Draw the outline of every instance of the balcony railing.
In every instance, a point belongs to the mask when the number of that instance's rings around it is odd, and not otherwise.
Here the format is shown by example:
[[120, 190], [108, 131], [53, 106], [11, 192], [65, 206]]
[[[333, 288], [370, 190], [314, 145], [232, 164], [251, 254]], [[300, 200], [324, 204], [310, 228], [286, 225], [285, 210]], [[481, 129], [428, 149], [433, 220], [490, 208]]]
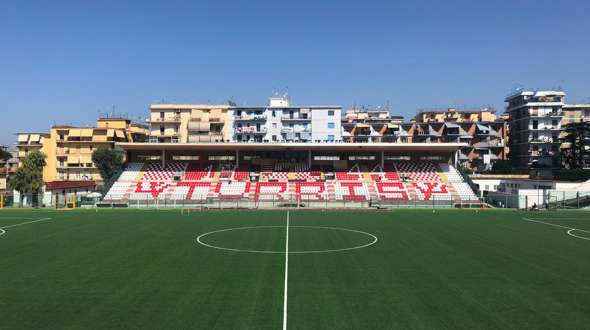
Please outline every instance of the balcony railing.
[[172, 122], [172, 123], [181, 121], [181, 117], [179, 116], [174, 116], [172, 117], [161, 117], [151, 118], [151, 122], [161, 123], [164, 122]]
[[234, 120], [239, 121], [248, 121], [265, 120], [267, 116], [263, 114], [258, 114], [256, 115], [239, 115], [234, 117]]
[[301, 117], [281, 116], [281, 120], [286, 121], [309, 121], [312, 119], [309, 117], [305, 118]]
[[258, 129], [255, 127], [238, 127], [236, 128], [235, 129], [235, 133], [246, 134], [266, 134], [267, 130], [267, 129], [263, 127], [259, 129]]

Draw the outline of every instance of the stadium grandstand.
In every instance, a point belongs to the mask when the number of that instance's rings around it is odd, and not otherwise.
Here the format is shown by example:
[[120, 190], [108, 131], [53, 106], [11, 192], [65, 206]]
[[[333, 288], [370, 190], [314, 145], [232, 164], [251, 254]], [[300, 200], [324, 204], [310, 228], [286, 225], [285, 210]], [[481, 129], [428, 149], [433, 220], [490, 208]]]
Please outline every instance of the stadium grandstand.
[[124, 171], [105, 196], [103, 205], [126, 205], [132, 207], [160, 206], [175, 207], [207, 206], [212, 207], [270, 207], [285, 206], [318, 207], [407, 207], [422, 206], [453, 207], [480, 206], [479, 200], [454, 165], [457, 152], [463, 145], [459, 143], [372, 143], [200, 143], [196, 144], [168, 143], [118, 143], [126, 151], [128, 162]]

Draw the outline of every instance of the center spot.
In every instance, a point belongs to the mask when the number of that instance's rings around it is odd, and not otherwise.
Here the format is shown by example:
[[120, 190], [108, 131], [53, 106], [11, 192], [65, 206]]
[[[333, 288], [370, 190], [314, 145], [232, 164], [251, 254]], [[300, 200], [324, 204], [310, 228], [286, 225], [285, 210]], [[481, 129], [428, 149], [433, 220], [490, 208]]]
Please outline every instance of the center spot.
[[[240, 227], [217, 230], [199, 235], [196, 239], [198, 244], [211, 248], [228, 251], [256, 253], [285, 253], [286, 226], [255, 226], [253, 227]], [[367, 247], [377, 242], [377, 237], [369, 233], [351, 229], [336, 227], [310, 226], [295, 226], [289, 226], [289, 253], [294, 254], [335, 252], [353, 250]]]

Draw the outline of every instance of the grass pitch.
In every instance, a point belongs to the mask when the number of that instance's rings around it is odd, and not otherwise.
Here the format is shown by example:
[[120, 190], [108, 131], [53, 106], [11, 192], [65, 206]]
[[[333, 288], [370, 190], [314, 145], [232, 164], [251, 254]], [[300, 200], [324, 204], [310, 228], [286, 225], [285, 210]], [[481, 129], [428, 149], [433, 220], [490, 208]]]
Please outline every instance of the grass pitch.
[[[287, 328], [296, 329], [483, 328], [590, 328], [590, 214], [582, 212], [525, 213], [516, 211], [430, 210], [397, 210], [392, 212], [338, 212], [290, 211], [288, 277]], [[282, 329], [284, 314], [286, 223], [287, 211], [223, 211], [195, 212], [182, 216], [178, 210], [154, 211], [128, 210], [64, 211], [0, 210], [0, 328], [133, 328]], [[195, 240], [201, 236], [203, 246]], [[28, 223], [48, 217], [52, 219]]]

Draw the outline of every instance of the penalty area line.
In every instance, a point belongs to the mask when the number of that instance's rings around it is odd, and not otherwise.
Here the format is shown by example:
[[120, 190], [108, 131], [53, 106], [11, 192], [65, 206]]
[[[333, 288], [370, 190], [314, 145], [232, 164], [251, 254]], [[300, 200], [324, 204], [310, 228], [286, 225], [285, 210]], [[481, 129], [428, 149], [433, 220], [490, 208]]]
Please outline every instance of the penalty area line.
[[51, 220], [53, 218], [43, 218], [35, 220], [11, 225], [5, 226], [0, 227], [0, 236], [4, 235], [6, 232], [5, 228], [6, 229], [15, 227], [29, 224], [38, 222]]
[[[578, 231], [590, 234], [590, 231], [571, 227], [560, 225], [542, 221], [532, 219], [528, 218], [522, 218], [523, 220], [538, 223], [547, 225], [560, 228], [567, 229], [566, 233], [570, 236], [581, 239], [590, 241], [590, 238], [588, 237], [579, 236], [573, 233], [574, 231]], [[574, 218], [568, 218], [571, 219], [576, 219]], [[562, 218], [565, 219], [567, 218]]]

